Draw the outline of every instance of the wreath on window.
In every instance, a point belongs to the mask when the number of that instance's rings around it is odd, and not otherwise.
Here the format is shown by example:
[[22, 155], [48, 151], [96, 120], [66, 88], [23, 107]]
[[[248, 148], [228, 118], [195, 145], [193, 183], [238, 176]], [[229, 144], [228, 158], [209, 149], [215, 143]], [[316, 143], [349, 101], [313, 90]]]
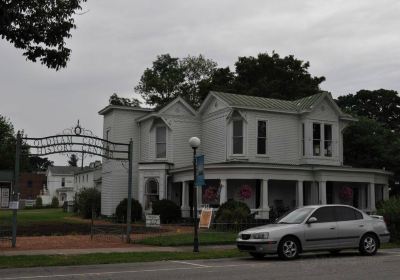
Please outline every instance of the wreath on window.
[[204, 202], [209, 203], [215, 202], [218, 198], [218, 188], [214, 186], [207, 186], [204, 192], [203, 196]]
[[251, 186], [250, 186], [246, 184], [244, 185], [242, 185], [239, 191], [239, 196], [241, 200], [245, 200], [251, 198], [252, 194], [252, 190]]
[[347, 186], [343, 186], [340, 191], [339, 194], [340, 199], [345, 202], [350, 201], [353, 197], [353, 192], [352, 188]]

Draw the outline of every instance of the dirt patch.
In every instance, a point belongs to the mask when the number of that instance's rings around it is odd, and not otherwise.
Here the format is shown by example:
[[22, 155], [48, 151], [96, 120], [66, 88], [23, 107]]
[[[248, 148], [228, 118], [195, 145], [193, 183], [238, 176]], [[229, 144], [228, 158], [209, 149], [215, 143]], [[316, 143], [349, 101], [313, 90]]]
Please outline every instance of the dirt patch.
[[[94, 236], [93, 241], [89, 235], [75, 234], [77, 235], [51, 236], [21, 236], [17, 238], [17, 244], [16, 248], [11, 248], [11, 242], [7, 240], [0, 241], [0, 250], [5, 251], [39, 250], [62, 249], [81, 249], [104, 248], [124, 248], [138, 245], [132, 244], [127, 244], [123, 239], [121, 235], [100, 234]], [[130, 236], [133, 241], [148, 237], [168, 235], [175, 234], [192, 232], [192, 227], [176, 226], [162, 226], [162, 231], [158, 231], [135, 233], [135, 231], [140, 232], [140, 228], [144, 226], [133, 226], [134, 233]]]

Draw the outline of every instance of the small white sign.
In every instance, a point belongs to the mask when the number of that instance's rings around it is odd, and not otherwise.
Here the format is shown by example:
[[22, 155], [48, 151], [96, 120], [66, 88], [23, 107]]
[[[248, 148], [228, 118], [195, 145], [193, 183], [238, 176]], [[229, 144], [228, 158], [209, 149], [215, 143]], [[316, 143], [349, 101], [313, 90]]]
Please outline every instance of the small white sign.
[[19, 201], [10, 201], [9, 204], [9, 209], [18, 210], [19, 208]]
[[146, 215], [146, 227], [160, 227], [160, 215]]

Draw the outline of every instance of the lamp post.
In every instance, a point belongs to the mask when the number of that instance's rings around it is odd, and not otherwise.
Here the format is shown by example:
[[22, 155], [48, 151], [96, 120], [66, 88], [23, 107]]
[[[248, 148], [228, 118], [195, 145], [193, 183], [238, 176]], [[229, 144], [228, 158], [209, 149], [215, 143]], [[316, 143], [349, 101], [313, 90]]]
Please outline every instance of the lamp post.
[[196, 150], [200, 145], [200, 139], [196, 137], [193, 137], [189, 139], [189, 144], [193, 150], [193, 173], [194, 177], [193, 188], [193, 205], [194, 225], [194, 237], [193, 248], [193, 252], [199, 252], [198, 232], [197, 221], [197, 197], [196, 176]]

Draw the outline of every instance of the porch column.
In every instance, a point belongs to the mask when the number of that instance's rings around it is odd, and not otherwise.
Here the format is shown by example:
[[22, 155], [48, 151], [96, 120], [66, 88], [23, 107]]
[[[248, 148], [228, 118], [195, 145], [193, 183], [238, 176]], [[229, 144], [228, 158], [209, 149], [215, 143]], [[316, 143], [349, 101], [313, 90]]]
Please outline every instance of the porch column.
[[298, 207], [302, 207], [304, 203], [303, 200], [303, 181], [297, 181], [296, 192], [296, 206]]
[[227, 202], [228, 198], [227, 200], [227, 180], [225, 179], [221, 179], [220, 182], [220, 188], [221, 186], [220, 193], [220, 205], [221, 205], [226, 202]]
[[375, 184], [373, 183], [369, 183], [368, 186], [368, 200], [369, 204], [368, 207], [371, 212], [374, 212], [376, 210], [375, 205]]
[[325, 204], [327, 203], [326, 196], [326, 181], [319, 181], [319, 186], [318, 184], [319, 190], [319, 204]]
[[258, 211], [258, 213], [257, 218], [262, 219], [269, 219], [269, 209], [270, 211], [269, 204], [269, 200], [268, 193], [269, 195], [268, 186], [268, 180], [261, 180], [261, 199], [260, 208]]
[[188, 181], [184, 181], [182, 184], [182, 196], [181, 209], [182, 217], [190, 217], [189, 197], [189, 183]]
[[383, 200], [388, 200], [389, 198], [389, 187], [388, 185], [384, 185], [383, 188]]

